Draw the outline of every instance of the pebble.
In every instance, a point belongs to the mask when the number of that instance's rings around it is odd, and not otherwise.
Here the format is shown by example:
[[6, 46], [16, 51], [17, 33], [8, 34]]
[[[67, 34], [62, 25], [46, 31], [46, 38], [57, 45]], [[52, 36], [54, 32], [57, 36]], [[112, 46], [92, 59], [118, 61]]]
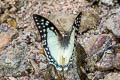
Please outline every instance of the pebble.
[[113, 5], [113, 1], [115, 0], [99, 0], [103, 3], [109, 5]]
[[119, 15], [120, 17], [120, 11], [118, 9], [117, 13], [115, 10], [116, 13], [115, 14], [110, 16], [106, 21], [105, 25], [106, 25], [108, 30], [112, 31], [112, 32], [116, 38], [120, 38], [120, 20]]
[[6, 24], [1, 24], [0, 27], [0, 32], [1, 30], [0, 37], [0, 52], [6, 47], [4, 46], [8, 46], [6, 45], [13, 39], [11, 38], [17, 34], [17, 31], [14, 29], [8, 28], [8, 25]]
[[112, 60], [113, 62], [114, 54], [112, 53], [104, 53], [104, 54], [100, 60], [101, 61], [97, 62], [95, 66], [96, 66], [96, 68], [100, 71], [105, 71], [113, 69], [113, 65]]
[[115, 72], [111, 72], [113, 73], [108, 73], [103, 80], [119, 80], [120, 78], [120, 74]]
[[[87, 38], [87, 41], [84, 42], [85, 44], [84, 43], [84, 48], [87, 54], [90, 54], [91, 49], [95, 42], [98, 37], [98, 35], [91, 35], [90, 38]], [[80, 42], [82, 45], [83, 42], [84, 40]], [[84, 39], [86, 39], [85, 37]]]
[[40, 62], [39, 66], [40, 70], [45, 69], [47, 68], [47, 64]]
[[[98, 36], [98, 37], [92, 46], [90, 53], [88, 54], [90, 56], [88, 57], [88, 66], [89, 66], [89, 69], [90, 71], [94, 71], [97, 68], [95, 67], [96, 64], [99, 60], [103, 60], [103, 65], [106, 65], [109, 63], [111, 65], [109, 62], [111, 62], [111, 57], [109, 57], [109, 54], [107, 55], [107, 54], [105, 54], [105, 51], [109, 50], [109, 47], [111, 47], [112, 44], [112, 41], [111, 38], [107, 34], [102, 34]], [[101, 61], [101, 63], [99, 64], [99, 63], [96, 65], [100, 67], [101, 65], [100, 65], [102, 63], [102, 61]], [[104, 66], [104, 69], [105, 69], [105, 67], [107, 67], [107, 66]], [[105, 64], [105, 62], [108, 62], [108, 63]], [[105, 57], [103, 55], [107, 55], [107, 56], [105, 56]], [[104, 58], [108, 56], [108, 58]], [[110, 49], [111, 51], [112, 49]], [[112, 54], [110, 54], [111, 56]], [[104, 57], [103, 59], [102, 57]], [[109, 66], [109, 65], [108, 65]]]
[[113, 65], [116, 69], [120, 70], [120, 53], [117, 53], [114, 59], [113, 60]]

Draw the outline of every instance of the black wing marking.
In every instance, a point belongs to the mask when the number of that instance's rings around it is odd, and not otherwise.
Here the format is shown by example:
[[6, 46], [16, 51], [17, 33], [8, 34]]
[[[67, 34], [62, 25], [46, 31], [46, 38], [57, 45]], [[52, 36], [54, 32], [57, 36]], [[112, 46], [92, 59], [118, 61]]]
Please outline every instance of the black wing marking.
[[[81, 20], [82, 12], [80, 12], [77, 17], [76, 17], [74, 22], [73, 25], [71, 33], [72, 34], [72, 33], [75, 29], [75, 35], [74, 36], [75, 38], [74, 43], [74, 47], [75, 47], [76, 47], [77, 37], [80, 25]], [[71, 64], [73, 60], [72, 59], [74, 52], [75, 54], [75, 49], [76, 48], [74, 48], [72, 54], [71, 59], [70, 57], [70, 62]], [[73, 35], [71, 35], [71, 36], [72, 36]]]
[[[47, 28], [48, 28], [56, 34], [56, 35], [61, 36], [60, 32], [59, 31], [52, 22], [47, 19], [46, 18], [36, 14], [33, 14], [33, 18], [39, 31], [41, 36], [41, 40], [43, 41], [47, 39]], [[45, 38], [45, 36], [46, 36], [46, 37]]]
[[79, 30], [81, 19], [82, 13], [81, 11], [75, 19], [74, 24], [73, 22], [72, 32], [75, 28], [75, 42], [77, 40], [78, 30]]

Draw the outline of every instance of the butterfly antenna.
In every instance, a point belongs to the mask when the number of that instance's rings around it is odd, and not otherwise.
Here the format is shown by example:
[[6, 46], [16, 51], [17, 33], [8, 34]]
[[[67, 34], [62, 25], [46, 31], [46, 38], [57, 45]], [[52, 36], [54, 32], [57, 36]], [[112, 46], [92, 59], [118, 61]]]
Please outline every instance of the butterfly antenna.
[[58, 24], [60, 25], [63, 30], [64, 30], [59, 20], [57, 19]]

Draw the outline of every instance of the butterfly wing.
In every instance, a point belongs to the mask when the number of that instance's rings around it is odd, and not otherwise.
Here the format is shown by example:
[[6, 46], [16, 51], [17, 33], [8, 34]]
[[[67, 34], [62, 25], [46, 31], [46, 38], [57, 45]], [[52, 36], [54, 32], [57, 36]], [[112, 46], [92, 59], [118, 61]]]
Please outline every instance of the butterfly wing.
[[80, 26], [81, 18], [82, 13], [78, 13], [80, 14], [76, 17], [74, 22], [73, 25], [70, 37], [69, 45], [68, 46], [64, 51], [65, 63], [69, 64], [68, 65], [68, 67], [66, 68], [68, 68], [72, 61], [72, 54], [74, 49], [75, 43], [77, 39], [78, 31]]
[[[80, 26], [80, 22], [81, 22], [81, 16], [82, 16], [82, 12], [79, 13], [78, 16], [75, 19], [74, 23], [73, 23], [72, 32], [74, 32], [75, 31], [75, 42], [77, 40], [78, 31]], [[71, 33], [72, 34], [72, 33]], [[72, 36], [72, 35], [71, 36]]]
[[58, 55], [59, 57], [58, 51], [61, 47], [60, 46], [59, 37], [61, 37], [61, 35], [59, 31], [54, 25], [54, 24], [44, 17], [43, 17], [39, 15], [35, 14], [34, 13], [33, 18], [40, 33], [41, 39], [43, 43], [44, 50], [48, 60], [49, 60], [49, 64], [53, 64], [57, 69], [57, 66], [59, 66], [58, 61], [59, 63], [58, 59]]
[[65, 70], [67, 70], [72, 61], [72, 54], [74, 49], [75, 43], [75, 42], [77, 39], [78, 32], [80, 25], [81, 17], [82, 13], [78, 13], [80, 14], [75, 18], [74, 24], [73, 22], [73, 26], [70, 37], [70, 40], [68, 41], [69, 43], [67, 47], [63, 46], [61, 46], [59, 45], [61, 44], [56, 42], [56, 44], [60, 44], [58, 45], [54, 46], [57, 48], [55, 48], [56, 50], [53, 49], [51, 45], [51, 48], [50, 46], [48, 47], [52, 49], [50, 49], [52, 53], [52, 54], [55, 53], [54, 55], [56, 55], [56, 60], [58, 65], [59, 63], [59, 65], [55, 67], [59, 70], [61, 70], [63, 68]]

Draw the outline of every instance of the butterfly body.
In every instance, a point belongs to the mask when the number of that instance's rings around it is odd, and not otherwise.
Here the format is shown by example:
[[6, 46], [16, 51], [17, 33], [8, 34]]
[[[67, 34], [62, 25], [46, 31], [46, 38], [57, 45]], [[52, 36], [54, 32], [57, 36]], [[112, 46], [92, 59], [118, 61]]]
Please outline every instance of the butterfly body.
[[62, 36], [59, 41], [60, 41], [62, 47], [64, 47], [64, 48], [68, 47], [68, 45], [70, 41], [70, 33], [68, 32], [64, 32]]
[[67, 70], [69, 66], [71, 63], [72, 59], [72, 55], [74, 48], [75, 44], [74, 46], [75, 42], [77, 33], [79, 28], [81, 13], [80, 13], [76, 19], [73, 25], [73, 28], [71, 32], [64, 32], [62, 35], [60, 32], [54, 25], [54, 24], [47, 19], [43, 17], [36, 14], [33, 15], [34, 20], [36, 24], [41, 36], [41, 40], [42, 40], [45, 53], [49, 62], [48, 64], [50, 64], [51, 66], [51, 64], [55, 66], [57, 70], [63, 70], [61, 69]]

